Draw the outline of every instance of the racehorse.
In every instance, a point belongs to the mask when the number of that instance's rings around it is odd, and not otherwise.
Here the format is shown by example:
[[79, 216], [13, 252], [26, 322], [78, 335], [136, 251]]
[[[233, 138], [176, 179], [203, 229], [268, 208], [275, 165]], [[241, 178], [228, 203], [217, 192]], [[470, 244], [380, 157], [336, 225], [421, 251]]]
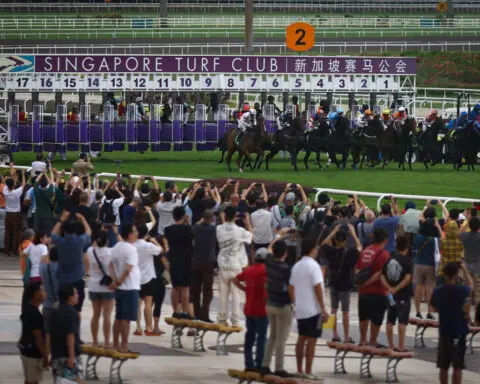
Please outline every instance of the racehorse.
[[425, 131], [420, 132], [417, 138], [418, 147], [423, 159], [423, 163], [426, 169], [430, 169], [428, 163], [431, 162], [431, 166], [433, 166], [439, 162], [441, 157], [440, 149], [438, 141], [438, 134], [445, 130], [445, 124], [442, 118], [438, 117]]
[[[397, 132], [399, 132], [397, 139], [397, 156], [399, 162], [398, 167], [405, 171], [405, 160], [408, 153], [408, 162], [409, 170], [412, 171], [412, 159], [414, 150], [413, 147], [413, 140], [416, 132], [417, 124], [415, 119], [409, 116], [403, 123], [398, 120], [394, 122], [397, 128]], [[399, 129], [399, 124], [399, 122], [401, 126]]]
[[[337, 168], [345, 169], [350, 149], [352, 145], [350, 127], [350, 121], [344, 117], [340, 117], [333, 125], [331, 133], [329, 138], [328, 145], [328, 150], [329, 156], [333, 163], [337, 165]], [[336, 156], [337, 153], [342, 154], [341, 166], [339, 163]]]
[[326, 119], [321, 119], [318, 124], [317, 128], [309, 132], [307, 132], [305, 142], [305, 149], [306, 153], [304, 159], [306, 169], [309, 169], [308, 162], [311, 153], [314, 152], [316, 153], [316, 162], [321, 170], [323, 168], [320, 161], [320, 156], [321, 152], [328, 153], [328, 141], [329, 139], [330, 127]]
[[265, 158], [266, 164], [266, 169], [269, 170], [269, 161], [282, 150], [290, 153], [291, 157], [291, 163], [296, 171], [298, 171], [297, 162], [297, 156], [305, 141], [305, 135], [302, 123], [300, 118], [296, 118], [292, 120], [289, 130], [285, 128], [277, 131], [272, 138], [271, 149]]
[[462, 158], [464, 158], [469, 171], [475, 171], [475, 166], [477, 155], [480, 149], [480, 132], [474, 128], [474, 122], [469, 122], [466, 128], [456, 132], [453, 139], [454, 141], [454, 157], [453, 159], [454, 169], [459, 170], [462, 166]]
[[366, 157], [370, 162], [370, 167], [374, 167], [378, 163], [379, 153], [379, 145], [384, 129], [383, 125], [379, 118], [375, 118], [369, 121], [366, 127], [356, 130], [353, 134], [353, 139], [352, 156], [354, 161], [353, 168], [356, 169], [359, 162], [362, 169]]
[[255, 164], [257, 164], [263, 153], [262, 144], [266, 136], [266, 131], [263, 117], [257, 118], [257, 124], [252, 126], [243, 136], [238, 142], [238, 137], [239, 133], [238, 130], [230, 130], [226, 139], [227, 153], [228, 151], [225, 161], [230, 172], [232, 171], [230, 163], [234, 153], [238, 152], [236, 163], [240, 171], [243, 172], [243, 168], [241, 164], [242, 157], [245, 157], [251, 170], [253, 170], [252, 164], [251, 153], [257, 153], [257, 159]]

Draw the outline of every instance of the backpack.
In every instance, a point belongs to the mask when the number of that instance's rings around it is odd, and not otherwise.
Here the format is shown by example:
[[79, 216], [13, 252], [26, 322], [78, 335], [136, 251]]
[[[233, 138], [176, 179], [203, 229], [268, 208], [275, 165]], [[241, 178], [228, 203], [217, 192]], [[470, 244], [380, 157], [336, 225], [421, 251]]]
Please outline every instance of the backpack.
[[113, 200], [109, 201], [105, 200], [100, 210], [100, 220], [102, 223], [111, 224], [115, 224], [116, 220], [116, 215], [114, 214], [113, 207]]
[[313, 210], [313, 215], [307, 214], [305, 219], [300, 228], [300, 233], [303, 238], [307, 237], [314, 234], [318, 236], [324, 226], [323, 221], [325, 215], [323, 210], [317, 209]]

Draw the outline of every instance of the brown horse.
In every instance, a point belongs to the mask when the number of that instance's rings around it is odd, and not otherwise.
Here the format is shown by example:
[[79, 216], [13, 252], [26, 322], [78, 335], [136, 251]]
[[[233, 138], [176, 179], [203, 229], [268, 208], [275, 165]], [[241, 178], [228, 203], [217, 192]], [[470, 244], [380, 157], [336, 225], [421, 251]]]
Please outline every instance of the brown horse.
[[255, 125], [244, 134], [239, 143], [236, 141], [239, 134], [239, 130], [231, 130], [227, 133], [226, 137], [227, 155], [225, 161], [230, 172], [232, 171], [230, 163], [234, 153], [239, 152], [236, 162], [240, 172], [244, 172], [240, 162], [244, 156], [251, 170], [253, 171], [251, 153], [257, 153], [257, 160], [263, 156], [262, 142], [263, 142], [267, 134], [265, 128], [264, 119], [261, 117], [257, 119], [257, 125]]

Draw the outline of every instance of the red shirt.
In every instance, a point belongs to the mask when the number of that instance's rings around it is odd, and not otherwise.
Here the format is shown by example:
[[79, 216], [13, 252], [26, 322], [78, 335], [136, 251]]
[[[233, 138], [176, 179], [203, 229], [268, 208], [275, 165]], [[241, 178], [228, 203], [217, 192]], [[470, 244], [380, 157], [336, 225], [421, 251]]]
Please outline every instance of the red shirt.
[[258, 317], [263, 316], [267, 316], [266, 309], [266, 301], [267, 297], [266, 288], [266, 282], [267, 278], [265, 264], [261, 263], [257, 263], [243, 270], [243, 272], [236, 276], [241, 281], [246, 283], [246, 302], [244, 308], [244, 312], [245, 316], [254, 316]]
[[[376, 245], [370, 245], [362, 251], [360, 256], [356, 264], [355, 269], [360, 270], [365, 268], [373, 264], [372, 273], [373, 274], [383, 270], [384, 264], [390, 259], [390, 255], [388, 251], [382, 249]], [[359, 287], [358, 294], [370, 294], [381, 295], [386, 296], [386, 290], [379, 279], [371, 284], [365, 286]]]

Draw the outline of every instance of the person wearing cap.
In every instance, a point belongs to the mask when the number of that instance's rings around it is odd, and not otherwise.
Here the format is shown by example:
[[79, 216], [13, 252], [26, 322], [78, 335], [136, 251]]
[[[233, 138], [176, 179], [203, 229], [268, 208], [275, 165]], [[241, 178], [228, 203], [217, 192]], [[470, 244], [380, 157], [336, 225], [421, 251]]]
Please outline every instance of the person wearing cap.
[[406, 108], [402, 106], [400, 107], [399, 107], [397, 112], [393, 115], [394, 120], [399, 120], [403, 122], [408, 118], [408, 116], [406, 112]]
[[385, 130], [389, 127], [393, 120], [391, 115], [391, 111], [388, 109], [384, 109], [382, 113], [382, 122]]
[[89, 173], [93, 171], [94, 167], [87, 155], [87, 154], [83, 152], [81, 153], [80, 154], [79, 159], [73, 163], [72, 168], [73, 173], [77, 173], [80, 178], [84, 177], [85, 176], [89, 176]]
[[[309, 202], [308, 198], [303, 188], [300, 184], [296, 184], [288, 183], [285, 188], [284, 192], [280, 195], [279, 200], [279, 206], [283, 217], [285, 217], [285, 213], [284, 209], [286, 205], [290, 205], [294, 206], [294, 213], [293, 217], [297, 223], [301, 214], [302, 214]], [[296, 204], [297, 198], [296, 192], [300, 195], [301, 199]]]
[[210, 304], [213, 298], [213, 293], [214, 271], [217, 260], [216, 249], [217, 238], [216, 237], [215, 216], [212, 210], [208, 209], [203, 212], [202, 219], [192, 227], [193, 241], [192, 273], [191, 282], [192, 301], [194, 308], [195, 318], [199, 320], [211, 323], [209, 315]]
[[407, 201], [403, 212], [399, 219], [399, 225], [405, 233], [412, 234], [417, 234], [419, 229], [420, 222], [419, 221], [422, 211], [416, 209], [416, 204], [412, 201]]
[[[268, 248], [258, 248], [255, 253], [255, 263], [246, 268], [233, 279], [233, 284], [240, 290], [245, 292], [246, 298], [244, 309], [244, 314], [246, 318], [246, 330], [244, 346], [245, 371], [257, 371], [261, 369], [263, 361], [267, 335], [268, 325], [268, 320], [266, 307], [267, 293], [265, 288], [267, 281], [267, 275], [265, 267], [265, 263], [268, 253]], [[253, 348], [255, 345], [255, 360], [253, 357]]]
[[375, 221], [373, 228], [373, 230], [380, 228], [384, 229], [389, 235], [387, 244], [385, 248], [392, 256], [395, 252], [396, 248], [395, 241], [397, 228], [399, 223], [398, 208], [397, 203], [395, 197], [391, 197], [392, 204], [386, 203], [382, 205], [380, 215]]
[[372, 120], [372, 113], [370, 109], [366, 109], [356, 120], [356, 124], [357, 128], [363, 128], [367, 126], [369, 121]]

